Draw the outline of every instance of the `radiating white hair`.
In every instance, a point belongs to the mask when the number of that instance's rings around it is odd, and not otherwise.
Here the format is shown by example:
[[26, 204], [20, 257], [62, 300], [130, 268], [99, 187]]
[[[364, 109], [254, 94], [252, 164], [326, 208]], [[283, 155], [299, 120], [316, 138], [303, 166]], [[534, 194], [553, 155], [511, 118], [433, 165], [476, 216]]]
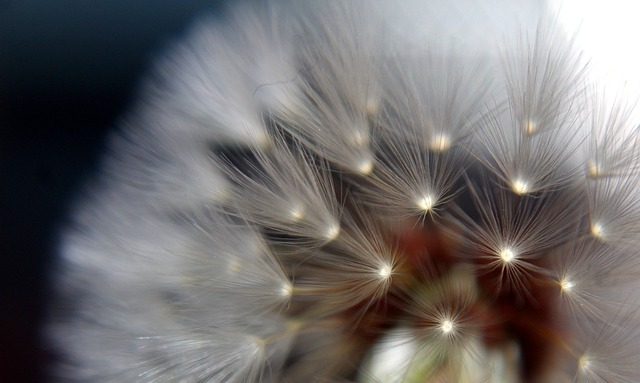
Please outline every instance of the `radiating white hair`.
[[229, 6], [222, 17], [201, 19], [181, 43], [162, 57], [135, 110], [111, 138], [101, 173], [77, 202], [61, 242], [55, 280], [54, 305], [45, 334], [57, 353], [50, 373], [53, 381], [99, 382], [640, 382], [640, 301], [638, 295], [640, 228], [640, 150], [632, 100], [600, 91], [574, 39], [544, 2], [529, 0], [395, 2], [281, 1], [267, 3], [242, 1]]

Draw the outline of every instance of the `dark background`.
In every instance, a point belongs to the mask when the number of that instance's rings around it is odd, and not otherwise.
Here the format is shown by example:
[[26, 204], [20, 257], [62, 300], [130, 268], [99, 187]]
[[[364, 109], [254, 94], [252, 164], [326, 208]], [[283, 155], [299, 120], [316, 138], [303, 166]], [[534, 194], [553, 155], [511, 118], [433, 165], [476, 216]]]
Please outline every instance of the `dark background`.
[[0, 0], [0, 382], [43, 382], [43, 364], [48, 358], [39, 341], [38, 333], [46, 305], [49, 272], [55, 260], [57, 232], [82, 184], [95, 172], [105, 137], [135, 99], [136, 89], [143, 74], [149, 70], [152, 59], [163, 51], [167, 44], [180, 36], [194, 18], [220, 10], [220, 0]]

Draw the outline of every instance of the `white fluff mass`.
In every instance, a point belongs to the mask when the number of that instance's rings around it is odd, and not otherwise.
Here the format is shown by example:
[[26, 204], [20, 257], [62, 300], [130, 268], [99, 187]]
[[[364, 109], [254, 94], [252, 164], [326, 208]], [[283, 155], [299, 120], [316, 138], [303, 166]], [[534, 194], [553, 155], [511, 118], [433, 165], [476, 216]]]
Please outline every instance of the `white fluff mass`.
[[232, 3], [219, 16], [200, 19], [185, 38], [160, 58], [134, 109], [111, 137], [101, 171], [76, 204], [61, 240], [47, 339], [56, 352], [49, 374], [55, 382], [309, 382], [451, 383], [640, 382], [640, 197], [640, 131], [634, 117], [635, 99], [606, 90], [592, 78], [587, 58], [552, 8], [539, 1], [282, 1]]

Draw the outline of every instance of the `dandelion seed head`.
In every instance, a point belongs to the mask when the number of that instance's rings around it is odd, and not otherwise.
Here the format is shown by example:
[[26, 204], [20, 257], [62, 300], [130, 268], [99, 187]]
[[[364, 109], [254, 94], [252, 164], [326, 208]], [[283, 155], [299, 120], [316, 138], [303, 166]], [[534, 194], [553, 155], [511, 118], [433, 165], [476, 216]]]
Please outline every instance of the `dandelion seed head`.
[[300, 207], [296, 206], [290, 210], [290, 216], [292, 220], [292, 221], [296, 222], [301, 220], [303, 218], [304, 214], [304, 210]]
[[[131, 131], [118, 131], [97, 195], [79, 206], [75, 223], [63, 241], [60, 293], [74, 298], [72, 313], [56, 319], [51, 331], [64, 360], [63, 380], [173, 381], [302, 382], [314, 380], [372, 382], [525, 382], [595, 380], [604, 371], [618, 381], [637, 381], [637, 317], [637, 300], [638, 186], [638, 129], [623, 133], [630, 115], [622, 106], [609, 111], [587, 91], [588, 73], [571, 39], [544, 9], [509, 28], [502, 23], [481, 49], [466, 50], [440, 32], [452, 27], [457, 40], [486, 35], [460, 30], [437, 5], [429, 11], [426, 39], [415, 46], [396, 33], [402, 25], [364, 0], [344, 2], [273, 2], [230, 5], [225, 17], [201, 23], [186, 44], [179, 44], [161, 73]], [[465, 3], [455, 21], [482, 14], [483, 26], [495, 16]]]

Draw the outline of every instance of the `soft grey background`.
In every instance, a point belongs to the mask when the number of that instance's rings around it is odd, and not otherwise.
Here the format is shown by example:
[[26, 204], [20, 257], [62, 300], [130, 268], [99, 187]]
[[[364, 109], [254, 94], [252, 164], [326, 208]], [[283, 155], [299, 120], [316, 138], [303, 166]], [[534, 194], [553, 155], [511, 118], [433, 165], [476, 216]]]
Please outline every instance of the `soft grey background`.
[[43, 380], [42, 366], [50, 356], [39, 347], [38, 335], [39, 325], [46, 308], [49, 275], [54, 263], [57, 230], [63, 222], [71, 200], [95, 168], [107, 130], [112, 128], [134, 98], [137, 85], [153, 58], [169, 43], [182, 34], [192, 19], [220, 8], [219, 0], [0, 0], [0, 382], [37, 382]]

